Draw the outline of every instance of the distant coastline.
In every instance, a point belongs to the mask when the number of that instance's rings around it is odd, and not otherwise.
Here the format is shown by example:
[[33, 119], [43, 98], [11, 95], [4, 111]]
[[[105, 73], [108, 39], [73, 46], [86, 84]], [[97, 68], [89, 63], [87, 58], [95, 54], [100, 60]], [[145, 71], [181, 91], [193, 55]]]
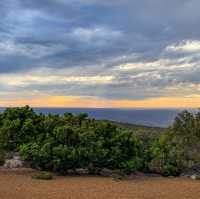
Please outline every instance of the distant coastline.
[[[151, 109], [142, 109], [136, 108], [132, 109], [117, 108], [119, 109], [113, 108], [47, 108], [43, 107], [45, 108], [33, 108], [37, 113], [41, 113], [46, 114], [50, 113], [55, 114], [63, 114], [66, 112], [70, 112], [76, 114], [81, 113], [83, 112], [96, 119], [102, 119], [131, 124], [155, 127], [166, 127], [170, 125], [171, 125], [178, 113], [185, 109], [181, 109], [165, 108], [159, 109]], [[196, 112], [197, 109], [186, 109], [192, 112]], [[0, 111], [2, 111], [6, 108], [0, 107]]]

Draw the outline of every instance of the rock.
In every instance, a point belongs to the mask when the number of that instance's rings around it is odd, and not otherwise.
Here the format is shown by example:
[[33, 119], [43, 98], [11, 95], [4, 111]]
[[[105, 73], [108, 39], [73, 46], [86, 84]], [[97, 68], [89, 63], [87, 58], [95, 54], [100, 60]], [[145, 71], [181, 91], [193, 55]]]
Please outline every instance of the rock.
[[89, 170], [87, 169], [82, 168], [78, 168], [76, 169], [68, 169], [66, 173], [69, 175], [88, 175], [89, 174]]
[[5, 162], [3, 166], [4, 168], [8, 169], [23, 168], [25, 165], [24, 161], [22, 161], [20, 156], [17, 154], [15, 154], [12, 159], [5, 160]]
[[200, 180], [200, 175], [194, 175], [190, 176], [191, 179], [196, 180]]
[[75, 173], [79, 175], [85, 175], [89, 174], [89, 170], [88, 169], [78, 168], [79, 169], [75, 169]]
[[146, 173], [144, 174], [148, 177], [156, 177], [154, 178], [158, 177], [162, 177], [162, 175], [161, 174], [151, 173]]
[[105, 168], [100, 171], [100, 175], [105, 177], [112, 176], [113, 172], [114, 171], [106, 168]]
[[21, 160], [20, 156], [15, 155], [14, 157], [13, 155], [13, 160]]
[[23, 162], [19, 160], [15, 160], [11, 159], [12, 160], [6, 160], [4, 166], [2, 167], [10, 169], [15, 168], [22, 168], [24, 164], [23, 163]]
[[115, 173], [113, 175], [112, 173], [112, 178], [115, 180], [121, 180], [125, 179], [125, 176]]
[[196, 175], [200, 176], [200, 165], [195, 165], [191, 167], [187, 169], [186, 168], [183, 172], [182, 170], [181, 176], [186, 177], [190, 177], [194, 175]]
[[74, 175], [75, 173], [76, 172], [72, 169], [68, 169], [67, 172], [68, 175]]

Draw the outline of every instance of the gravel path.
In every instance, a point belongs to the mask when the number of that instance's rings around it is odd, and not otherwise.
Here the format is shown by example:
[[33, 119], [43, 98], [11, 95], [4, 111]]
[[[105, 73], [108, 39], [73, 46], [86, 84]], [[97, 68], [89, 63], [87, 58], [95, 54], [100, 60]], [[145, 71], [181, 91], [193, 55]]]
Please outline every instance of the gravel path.
[[23, 171], [21, 172], [10, 172], [0, 171], [0, 199], [200, 199], [200, 181], [193, 181], [189, 179], [179, 178], [149, 178], [125, 181], [116, 181], [111, 178], [93, 177], [58, 177], [51, 181], [46, 181], [34, 180], [30, 177], [32, 173]]

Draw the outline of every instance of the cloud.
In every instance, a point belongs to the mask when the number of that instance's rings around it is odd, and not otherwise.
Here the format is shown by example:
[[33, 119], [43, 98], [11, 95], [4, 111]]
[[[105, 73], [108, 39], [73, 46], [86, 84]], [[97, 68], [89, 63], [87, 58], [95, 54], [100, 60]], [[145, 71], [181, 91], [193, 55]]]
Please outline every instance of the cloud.
[[195, 52], [199, 53], [200, 51], [200, 41], [196, 40], [185, 40], [187, 41], [182, 41], [181, 43], [174, 45], [173, 44], [169, 46], [167, 46], [166, 50], [170, 52], [189, 52], [193, 53]]
[[38, 44], [29, 44], [17, 43], [11, 40], [0, 41], [0, 56], [23, 56], [29, 58], [37, 59], [42, 58], [49, 55], [56, 53], [62, 50], [64, 48], [61, 46], [52, 45], [46, 46]]
[[117, 40], [122, 38], [123, 37], [123, 33], [121, 31], [117, 30], [112, 30], [111, 28], [107, 27], [103, 27], [99, 26], [101, 27], [96, 27], [88, 28], [78, 27], [73, 30], [70, 34], [71, 37], [79, 41], [84, 43], [88, 43], [93, 45], [97, 45], [99, 46], [104, 45], [104, 47], [107, 43], [108, 42], [117, 41]]
[[52, 96], [77, 96], [97, 98], [103, 100], [147, 100], [153, 98], [165, 98], [169, 96], [186, 98], [190, 96], [200, 96], [200, 80], [199, 76], [200, 70], [200, 30], [198, 22], [200, 15], [199, 8], [200, 2], [196, 0], [187, 1], [183, 0], [166, 1], [162, 0], [149, 1], [125, 0], [100, 0], [71, 0], [67, 1], [61, 0], [56, 1], [50, 0], [1, 0], [0, 6], [0, 96], [7, 99], [14, 98], [19, 98], [29, 99], [39, 95]]

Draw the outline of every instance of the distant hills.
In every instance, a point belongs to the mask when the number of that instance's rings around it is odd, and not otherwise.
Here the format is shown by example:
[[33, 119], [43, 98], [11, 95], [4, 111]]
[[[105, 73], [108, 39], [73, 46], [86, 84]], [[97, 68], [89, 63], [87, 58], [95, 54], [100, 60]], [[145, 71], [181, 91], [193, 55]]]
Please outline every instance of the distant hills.
[[138, 132], [145, 133], [159, 133], [159, 134], [164, 132], [167, 129], [163, 127], [155, 127], [143, 125], [134, 124], [119, 122], [113, 121], [109, 121], [113, 123], [129, 129], [134, 131], [138, 133]]

